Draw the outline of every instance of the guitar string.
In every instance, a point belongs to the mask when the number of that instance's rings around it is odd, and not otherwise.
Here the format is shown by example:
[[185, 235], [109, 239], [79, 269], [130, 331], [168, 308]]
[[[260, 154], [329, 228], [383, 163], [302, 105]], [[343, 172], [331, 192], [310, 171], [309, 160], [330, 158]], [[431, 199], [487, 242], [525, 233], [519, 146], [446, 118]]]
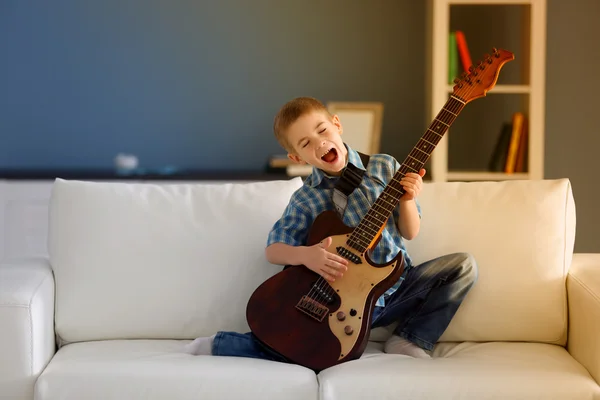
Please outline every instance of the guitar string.
[[[320, 276], [318, 280], [313, 285], [307, 296], [310, 299], [319, 301], [323, 303], [327, 303], [327, 296], [333, 298], [335, 294], [335, 289], [329, 284], [327, 280]], [[459, 87], [455, 94], [459, 98], [464, 98], [469, 95], [470, 95], [477, 85], [474, 85], [465, 81], [468, 77], [475, 78], [471, 71], [468, 75], [461, 79], [466, 82], [467, 87], [461, 88]], [[452, 122], [453, 123], [461, 109], [460, 103], [455, 104], [451, 104], [449, 109], [445, 109], [456, 116], [455, 117]], [[399, 170], [403, 176], [410, 170], [403, 164]], [[393, 180], [391, 184], [393, 188], [403, 194], [402, 188], [396, 188], [394, 185], [395, 181]], [[314, 294], [318, 298], [312, 298]], [[316, 290], [316, 294], [311, 293]], [[474, 67], [476, 71], [478, 67]], [[404, 167], [405, 171], [401, 171]], [[448, 130], [449, 128], [450, 124], [448, 124]], [[419, 160], [419, 161], [424, 163], [423, 161]], [[366, 252], [369, 249], [365, 249]], [[325, 295], [321, 294], [325, 292]], [[384, 207], [388, 212], [387, 208]]]

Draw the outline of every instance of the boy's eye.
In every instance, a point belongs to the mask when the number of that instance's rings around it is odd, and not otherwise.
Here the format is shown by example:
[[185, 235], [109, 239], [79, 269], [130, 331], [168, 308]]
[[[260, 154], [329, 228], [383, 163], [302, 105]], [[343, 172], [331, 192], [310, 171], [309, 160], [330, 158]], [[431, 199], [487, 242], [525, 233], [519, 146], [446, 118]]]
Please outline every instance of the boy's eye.
[[304, 148], [310, 143], [308, 141], [303, 144], [302, 148]]
[[320, 134], [324, 132], [325, 132], [326, 128], [323, 129], [319, 132]]

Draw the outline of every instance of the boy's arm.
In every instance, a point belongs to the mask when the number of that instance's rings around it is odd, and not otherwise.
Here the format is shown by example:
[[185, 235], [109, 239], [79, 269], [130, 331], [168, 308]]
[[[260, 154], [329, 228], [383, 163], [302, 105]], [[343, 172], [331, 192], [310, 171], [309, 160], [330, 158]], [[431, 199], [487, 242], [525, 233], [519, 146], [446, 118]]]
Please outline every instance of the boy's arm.
[[[421, 212], [417, 199], [422, 187], [422, 178], [425, 174], [425, 169], [421, 169], [418, 174], [412, 172], [406, 173], [400, 181], [405, 193], [400, 199], [399, 204], [399, 215], [396, 223], [398, 230], [402, 237], [408, 240], [414, 239], [418, 234], [420, 230]], [[392, 176], [399, 170], [400, 166], [397, 160], [393, 159], [393, 164]]]
[[401, 199], [399, 204], [400, 212], [399, 211], [400, 216], [397, 222], [398, 229], [402, 237], [410, 241], [418, 235], [420, 228], [420, 222], [421, 218], [416, 201], [416, 199], [406, 200]]
[[304, 264], [305, 254], [305, 246], [294, 246], [279, 242], [280, 243], [274, 243], [268, 246], [265, 252], [267, 260], [272, 264], [285, 265], [299, 265]]
[[286, 265], [303, 265], [330, 281], [333, 281], [347, 270], [348, 261], [336, 254], [330, 252], [326, 250], [331, 244], [332, 238], [327, 238], [320, 243], [310, 246], [303, 245], [306, 241], [309, 228], [312, 220], [308, 211], [296, 206], [290, 202], [283, 215], [274, 225], [268, 237], [265, 255], [268, 261], [273, 264]]

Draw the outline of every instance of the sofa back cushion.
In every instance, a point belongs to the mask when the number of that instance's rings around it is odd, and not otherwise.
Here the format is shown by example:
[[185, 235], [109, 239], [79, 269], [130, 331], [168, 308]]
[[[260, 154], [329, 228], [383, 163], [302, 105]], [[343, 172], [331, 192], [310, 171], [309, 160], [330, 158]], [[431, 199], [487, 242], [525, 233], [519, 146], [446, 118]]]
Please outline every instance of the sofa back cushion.
[[[266, 261], [264, 251], [268, 231], [280, 216], [291, 195], [301, 184], [300, 177], [287, 181], [223, 184], [138, 184], [87, 182], [57, 180], [53, 188], [50, 210], [49, 253], [56, 280], [56, 331], [63, 342], [128, 338], [186, 339], [214, 334], [218, 330], [248, 331], [245, 315], [247, 301], [255, 287], [282, 268]], [[561, 180], [454, 183], [426, 183], [419, 199], [422, 211], [421, 229], [417, 238], [406, 243], [415, 264], [451, 252], [471, 252], [478, 263], [479, 275], [477, 282], [442, 337], [441, 341], [534, 341], [564, 344], [567, 326], [565, 280], [572, 255], [575, 229], [575, 212], [570, 182]]]
[[444, 254], [456, 252], [470, 252], [478, 263], [479, 279], [468, 295], [440, 341], [533, 341], [564, 344], [566, 339], [567, 319], [567, 303], [565, 283], [573, 252], [575, 232], [575, 207], [570, 183], [567, 179], [549, 180], [487, 182], [451, 182], [426, 184], [419, 199], [422, 210], [422, 222], [419, 236], [406, 244], [415, 264]]
[[286, 181], [202, 184], [186, 183], [166, 184], [70, 181], [59, 179], [54, 183], [50, 206], [49, 253], [56, 280], [56, 332], [63, 342], [125, 338], [184, 339], [213, 334], [217, 329], [246, 330], [245, 310], [247, 301], [253, 290], [263, 281], [282, 268], [267, 262], [264, 253], [268, 233], [274, 223], [281, 215], [291, 195], [303, 183], [299, 177]]

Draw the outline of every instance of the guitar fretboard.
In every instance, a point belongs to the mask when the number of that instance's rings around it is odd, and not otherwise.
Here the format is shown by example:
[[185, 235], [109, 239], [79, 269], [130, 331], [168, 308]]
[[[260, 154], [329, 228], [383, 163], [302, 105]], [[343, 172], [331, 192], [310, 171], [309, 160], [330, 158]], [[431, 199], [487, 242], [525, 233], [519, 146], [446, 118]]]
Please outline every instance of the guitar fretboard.
[[411, 172], [418, 173], [423, 167], [442, 138], [464, 107], [466, 103], [452, 95], [433, 121], [427, 130], [408, 155], [384, 190], [353, 232], [347, 242], [348, 245], [362, 253], [370, 248], [392, 214], [400, 199], [405, 192], [400, 182], [405, 175]]

